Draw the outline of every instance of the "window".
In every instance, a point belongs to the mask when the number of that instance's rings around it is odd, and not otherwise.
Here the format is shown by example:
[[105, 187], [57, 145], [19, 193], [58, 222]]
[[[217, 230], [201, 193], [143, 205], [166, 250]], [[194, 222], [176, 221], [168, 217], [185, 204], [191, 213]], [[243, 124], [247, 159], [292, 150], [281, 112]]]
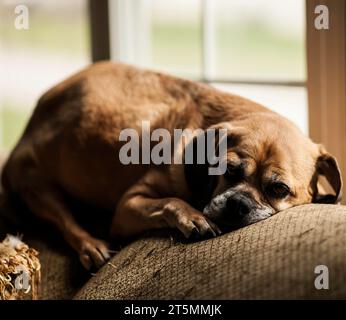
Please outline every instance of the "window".
[[[345, 1], [313, 0], [290, 0], [285, 2], [274, 0], [68, 0], [2, 0], [0, 7], [0, 148], [10, 149], [17, 140], [37, 100], [46, 89], [95, 60], [110, 58], [159, 70], [195, 80], [207, 82], [221, 89], [242, 95], [261, 103], [291, 119], [317, 142], [322, 142], [332, 154], [336, 156], [343, 172], [346, 172], [345, 116], [346, 112], [345, 50], [346, 6]], [[30, 16], [29, 30], [17, 30], [14, 25], [15, 7], [19, 4], [28, 6]], [[317, 30], [314, 26], [316, 5], [328, 5], [330, 30]]]
[[[317, 142], [322, 142], [329, 152], [336, 157], [341, 171], [343, 175], [343, 181], [346, 181], [346, 130], [345, 126], [346, 120], [346, 16], [346, 1], [307, 0], [307, 48], [308, 76], [309, 112], [310, 136]], [[329, 13], [329, 30], [319, 30], [314, 27], [314, 21], [316, 16], [314, 12], [317, 5], [327, 5]], [[344, 182], [343, 187], [343, 194], [346, 195], [346, 185]], [[346, 200], [344, 195], [342, 204], [346, 204]]]
[[156, 69], [196, 80], [208, 82], [221, 89], [245, 96], [259, 102], [293, 120], [304, 132], [308, 133], [306, 81], [305, 34], [305, 0], [291, 0], [283, 6], [281, 2], [274, 0], [179, 0], [173, 1], [151, 0], [117, 0], [110, 2], [109, 12], [111, 29], [111, 46], [113, 59]]
[[[87, 16], [87, 0], [66, 1], [54, 0], [47, 1], [43, 0], [19, 1], [0, 1], [0, 34], [1, 44], [0, 71], [0, 148], [10, 148], [14, 145], [22, 131], [33, 108], [38, 98], [42, 95], [44, 91], [90, 62], [89, 53], [89, 33]], [[16, 16], [14, 10], [17, 4], [23, 4], [27, 6], [29, 11], [29, 30], [17, 30], [13, 24]]]

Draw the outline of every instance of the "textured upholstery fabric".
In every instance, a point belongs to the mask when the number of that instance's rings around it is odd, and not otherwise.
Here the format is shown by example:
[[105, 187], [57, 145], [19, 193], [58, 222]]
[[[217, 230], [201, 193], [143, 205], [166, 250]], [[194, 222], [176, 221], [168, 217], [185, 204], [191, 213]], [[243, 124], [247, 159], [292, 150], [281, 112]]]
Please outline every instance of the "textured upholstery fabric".
[[[9, 226], [0, 217], [0, 232], [1, 238], [8, 232], [23, 232], [25, 241], [39, 251], [42, 268], [42, 281], [39, 293], [40, 299], [69, 299], [74, 297], [78, 299], [247, 299], [277, 298], [281, 299], [292, 298], [346, 298], [346, 207], [329, 205], [307, 205], [284, 211], [269, 219], [213, 239], [192, 243], [188, 243], [175, 233], [170, 236], [164, 232], [151, 236], [142, 237], [129, 244], [114, 256], [111, 261], [96, 274], [91, 277], [81, 267], [75, 253], [70, 250], [53, 230], [43, 231], [47, 226], [38, 224], [32, 228], [26, 228]], [[316, 290], [314, 286], [315, 277], [314, 268], [321, 264], [328, 266], [330, 279], [330, 290]]]
[[[346, 207], [329, 205], [306, 205], [284, 211], [264, 221], [210, 240], [186, 244], [168, 237], [150, 237], [139, 239], [121, 250], [104, 268], [85, 285], [77, 295], [76, 299], [244, 299], [329, 298], [346, 298]], [[314, 271], [316, 266], [323, 264], [329, 268], [330, 290], [317, 290], [314, 285], [316, 275]]]
[[89, 275], [86, 270], [83, 269], [75, 253], [63, 243], [58, 244], [57, 241], [53, 246], [52, 241], [47, 243], [44, 239], [38, 239], [35, 237], [27, 237], [27, 242], [29, 244], [40, 252], [40, 256], [42, 281], [39, 290], [39, 299], [71, 299], [82, 285], [89, 279]]

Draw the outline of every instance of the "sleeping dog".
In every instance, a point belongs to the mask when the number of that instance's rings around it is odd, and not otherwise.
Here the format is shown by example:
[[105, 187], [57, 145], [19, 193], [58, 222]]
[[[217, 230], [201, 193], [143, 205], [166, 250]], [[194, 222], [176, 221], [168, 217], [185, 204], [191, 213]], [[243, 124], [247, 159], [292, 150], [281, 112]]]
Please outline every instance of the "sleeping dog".
[[[342, 183], [339, 169], [335, 158], [328, 154], [322, 146], [314, 143], [299, 130], [292, 122], [256, 103], [241, 97], [219, 91], [206, 85], [113, 62], [99, 62], [62, 82], [50, 90], [41, 97], [22, 136], [10, 156], [5, 166], [2, 178], [3, 185], [6, 191], [18, 195], [34, 214], [53, 223], [62, 233], [67, 242], [78, 252], [81, 262], [86, 268], [102, 266], [109, 257], [107, 243], [92, 236], [77, 223], [66, 198], [70, 197], [113, 213], [110, 235], [114, 238], [132, 236], [150, 229], [171, 227], [179, 229], [186, 237], [194, 236], [205, 237], [219, 234], [228, 228], [241, 227], [266, 218], [284, 209], [307, 203], [336, 203], [340, 200]], [[119, 152], [125, 142], [118, 139], [123, 128], [131, 128], [140, 133], [142, 120], [150, 121], [151, 129], [163, 128], [171, 132], [175, 129], [202, 129], [202, 136], [209, 128], [226, 130], [227, 149], [222, 158], [227, 167], [223, 175], [210, 175], [208, 169], [212, 165], [207, 161], [200, 163], [194, 160], [188, 164], [174, 163], [167, 165], [122, 164], [119, 160]], [[322, 195], [318, 186], [319, 175], [325, 176], [335, 193]], [[178, 144], [173, 154], [184, 154], [187, 147], [195, 144], [197, 135]]]

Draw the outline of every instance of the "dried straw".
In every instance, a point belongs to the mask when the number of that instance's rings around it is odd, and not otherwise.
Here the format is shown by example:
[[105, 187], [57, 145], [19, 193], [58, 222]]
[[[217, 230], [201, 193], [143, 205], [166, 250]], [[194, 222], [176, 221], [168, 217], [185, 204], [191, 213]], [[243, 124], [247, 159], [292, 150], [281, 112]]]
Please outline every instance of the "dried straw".
[[[41, 278], [41, 271], [40, 273], [41, 266], [38, 257], [38, 252], [24, 243], [20, 238], [12, 235], [7, 235], [5, 239], [0, 244], [0, 300], [6, 300], [23, 299], [28, 297], [28, 294], [31, 290], [31, 298], [35, 300], [38, 298], [38, 288]], [[25, 286], [26, 282], [27, 281], [28, 286]]]

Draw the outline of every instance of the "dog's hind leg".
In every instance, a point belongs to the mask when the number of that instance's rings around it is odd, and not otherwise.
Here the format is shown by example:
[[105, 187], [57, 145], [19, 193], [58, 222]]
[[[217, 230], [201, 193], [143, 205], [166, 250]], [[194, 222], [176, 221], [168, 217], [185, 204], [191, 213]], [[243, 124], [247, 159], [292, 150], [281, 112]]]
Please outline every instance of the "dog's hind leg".
[[43, 189], [28, 190], [23, 193], [22, 196], [29, 208], [38, 216], [51, 222], [62, 232], [65, 239], [70, 246], [78, 252], [81, 262], [85, 268], [89, 269], [93, 267], [100, 268], [109, 258], [109, 256], [107, 244], [101, 240], [94, 238], [76, 222], [66, 206], [60, 194], [51, 188], [44, 187]]
[[110, 257], [107, 244], [101, 240], [97, 239], [93, 237], [77, 223], [67, 205], [61, 190], [50, 181], [44, 178], [37, 167], [35, 161], [26, 155], [20, 158], [16, 157], [11, 158], [5, 170], [6, 178], [6, 184], [10, 191], [15, 192], [19, 195], [30, 210], [37, 216], [54, 224], [62, 233], [65, 239], [70, 246], [78, 252], [81, 261], [84, 267], [88, 269], [101, 267]]

